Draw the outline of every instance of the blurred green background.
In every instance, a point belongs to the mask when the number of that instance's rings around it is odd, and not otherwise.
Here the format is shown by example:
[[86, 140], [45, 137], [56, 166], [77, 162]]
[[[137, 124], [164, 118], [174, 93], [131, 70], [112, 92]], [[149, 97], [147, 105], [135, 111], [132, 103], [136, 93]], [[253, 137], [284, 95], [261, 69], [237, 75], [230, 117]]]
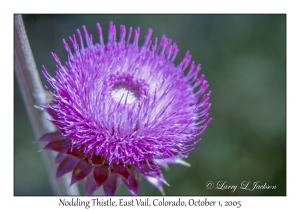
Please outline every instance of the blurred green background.
[[[153, 37], [160, 37], [164, 34], [176, 42], [180, 50], [175, 63], [179, 63], [187, 50], [190, 50], [194, 60], [202, 65], [201, 73], [205, 74], [212, 91], [210, 116], [214, 119], [202, 136], [202, 140], [191, 153], [186, 161], [193, 165], [189, 168], [179, 165], [171, 165], [169, 171], [163, 171], [167, 181], [171, 186], [163, 186], [167, 195], [286, 195], [286, 15], [22, 15], [38, 70], [44, 64], [50, 73], [54, 76], [55, 64], [50, 52], [55, 52], [62, 62], [68, 57], [61, 40], [66, 39], [84, 24], [92, 35], [94, 43], [98, 41], [96, 22], [101, 24], [106, 40], [109, 21], [113, 20], [116, 25], [125, 24], [126, 26], [141, 27], [140, 45], [149, 28], [153, 28]], [[42, 159], [37, 144], [31, 144], [35, 140], [16, 80], [14, 86], [14, 195], [53, 195]], [[219, 181], [226, 181], [226, 185], [240, 185], [242, 181], [251, 181], [250, 185], [254, 182], [276, 186], [276, 190], [257, 190], [249, 191], [238, 189], [234, 192], [230, 190], [206, 189], [206, 184], [209, 180], [215, 183]], [[144, 180], [141, 183], [140, 195], [160, 195], [159, 191]], [[123, 185], [116, 195], [130, 195]], [[47, 83], [41, 75], [43, 84]]]

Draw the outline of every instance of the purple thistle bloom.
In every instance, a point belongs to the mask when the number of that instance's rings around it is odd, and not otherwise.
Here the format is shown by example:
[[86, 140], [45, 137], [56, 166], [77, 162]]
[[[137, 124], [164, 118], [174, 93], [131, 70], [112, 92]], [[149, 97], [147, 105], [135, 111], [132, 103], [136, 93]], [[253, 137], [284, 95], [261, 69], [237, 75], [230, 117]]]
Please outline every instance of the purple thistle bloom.
[[74, 49], [73, 52], [65, 40], [62, 40], [69, 56], [64, 66], [53, 52], [52, 55], [58, 64], [56, 76], [52, 78], [43, 66], [43, 73], [54, 90], [53, 93], [48, 89], [54, 99], [51, 104], [43, 106], [51, 116], [51, 120], [60, 131], [43, 135], [39, 141], [47, 141], [45, 148], [59, 152], [55, 161], [59, 164], [57, 171], [57, 179], [72, 170], [72, 176], [71, 185], [85, 178], [85, 192], [88, 196], [102, 185], [106, 195], [114, 195], [121, 180], [133, 195], [137, 195], [139, 191], [139, 182], [142, 176], [164, 194], [162, 187], [163, 183], [167, 184], [159, 167], [166, 167], [170, 164], [190, 165], [181, 159], [186, 158], [196, 143], [201, 140], [198, 136], [204, 131], [211, 120], [208, 116], [210, 91], [205, 95], [209, 83], [204, 79], [204, 75], [198, 76], [201, 66], [192, 62], [185, 76], [184, 71], [190, 65], [191, 57], [188, 51], [179, 65], [175, 66], [173, 62], [179, 50], [176, 44], [163, 35], [159, 44], [157, 37], [153, 45], [151, 40], [152, 28], [148, 31], [143, 45], [139, 48], [138, 43], [141, 28], [136, 28], [133, 42], [129, 41], [133, 32], [130, 26], [126, 39], [126, 29], [124, 25], [120, 25], [120, 37], [118, 43], [115, 25], [110, 21], [108, 37], [108, 43], [104, 44], [101, 26], [97, 24], [100, 39], [100, 43], [93, 44], [91, 36], [83, 25], [86, 47], [85, 48], [81, 32], [77, 30], [80, 43], [78, 44], [74, 34], [70, 39]]

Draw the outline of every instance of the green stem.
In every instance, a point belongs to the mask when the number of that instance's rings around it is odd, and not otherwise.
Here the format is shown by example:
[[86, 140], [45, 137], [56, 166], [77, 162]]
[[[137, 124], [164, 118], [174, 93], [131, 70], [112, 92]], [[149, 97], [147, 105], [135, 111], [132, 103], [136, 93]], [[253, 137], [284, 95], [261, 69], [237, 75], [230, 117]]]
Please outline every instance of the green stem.
[[[14, 15], [14, 55], [15, 71], [25, 105], [36, 139], [40, 138], [44, 134], [48, 132], [52, 132], [56, 130], [56, 127], [48, 120], [50, 118], [47, 112], [34, 108], [35, 105], [46, 104], [47, 100], [44, 89], [40, 80], [36, 66], [29, 43], [21, 15]], [[70, 180], [70, 176], [64, 176], [56, 181], [55, 175], [56, 169], [56, 165], [54, 161], [55, 156], [55, 152], [49, 151], [43, 151], [42, 155], [53, 190], [56, 195], [78, 195], [79, 193], [77, 185], [75, 184], [69, 187]], [[39, 147], [42, 147], [41, 143]]]

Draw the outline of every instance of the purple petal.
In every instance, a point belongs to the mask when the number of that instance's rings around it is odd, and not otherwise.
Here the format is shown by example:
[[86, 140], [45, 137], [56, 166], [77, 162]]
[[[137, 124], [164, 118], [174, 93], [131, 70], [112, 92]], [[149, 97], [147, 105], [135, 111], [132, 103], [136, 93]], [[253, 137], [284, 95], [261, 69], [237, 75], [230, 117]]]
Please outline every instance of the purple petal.
[[67, 138], [69, 137], [62, 136], [61, 132], [57, 131], [54, 132], [48, 133], [47, 133], [42, 136], [39, 140], [40, 141], [50, 142], [53, 141], [62, 140]]
[[83, 152], [78, 150], [75, 146], [74, 148], [69, 148], [67, 152], [66, 153], [70, 155], [74, 156], [80, 159], [83, 159], [85, 156]]
[[105, 195], [111, 196], [115, 195], [115, 193], [117, 189], [117, 181], [118, 175], [114, 173], [111, 173], [106, 181], [103, 185], [103, 187]]
[[147, 176], [145, 176], [146, 180], [158, 189], [162, 194], [163, 195], [165, 195], [164, 191], [162, 185], [163, 187], [163, 185], [162, 181], [158, 178]]
[[57, 112], [50, 108], [46, 108], [46, 110], [52, 118], [52, 119], [57, 120], [58, 120]]
[[133, 169], [129, 169], [129, 172], [130, 174], [127, 180], [126, 179], [122, 177], [123, 182], [129, 190], [130, 191], [132, 195], [138, 195], [139, 193], [139, 186], [138, 173], [135, 168], [131, 168]]
[[69, 139], [65, 139], [63, 140], [53, 141], [48, 143], [43, 149], [48, 150], [53, 150], [58, 152], [65, 153], [71, 146], [72, 145]]
[[108, 178], [108, 174], [109, 172], [107, 167], [95, 167], [94, 169], [93, 176], [94, 174], [94, 178], [98, 187], [100, 187], [107, 179]]
[[58, 178], [69, 172], [74, 169], [74, 168], [76, 165], [78, 161], [79, 160], [69, 155], [67, 155], [63, 160], [58, 167], [56, 175], [56, 178]]
[[141, 172], [139, 173], [141, 173], [145, 176], [149, 176], [156, 177], [161, 175], [161, 172], [159, 168], [156, 167], [158, 166], [153, 165], [143, 164], [143, 166], [142, 164], [140, 168], [137, 169]]
[[94, 166], [102, 166], [105, 162], [105, 158], [93, 155], [92, 157], [88, 159], [89, 163]]
[[84, 188], [86, 196], [87, 195], [91, 195], [97, 188], [98, 190], [98, 187], [94, 178], [93, 174], [91, 174], [88, 176], [87, 177]]
[[180, 158], [167, 158], [165, 159], [154, 159], [154, 162], [160, 166], [165, 167], [163, 168], [167, 168], [168, 166], [168, 164], [181, 164], [185, 166], [190, 167], [190, 164], [184, 161]]
[[72, 179], [70, 185], [70, 186], [75, 183], [86, 177], [88, 175], [89, 175], [92, 170], [93, 167], [86, 161], [82, 160], [80, 160], [77, 164], [73, 171], [72, 175]]
[[153, 159], [154, 162], [158, 165], [165, 168], [166, 169], [168, 169], [168, 162], [164, 160], [166, 159]]
[[55, 159], [55, 163], [57, 163], [57, 164], [63, 161], [63, 160], [66, 156], [66, 155], [62, 153], [58, 153]]
[[128, 179], [129, 175], [130, 175], [126, 167], [125, 165], [125, 167], [122, 165], [113, 165], [112, 170], [113, 168], [113, 172], [117, 173], [124, 177], [126, 179]]
[[140, 168], [137, 169], [144, 175], [147, 180], [162, 192], [163, 195], [164, 193], [162, 187], [162, 183], [164, 183], [169, 186], [169, 185], [164, 178], [162, 173], [161, 172], [159, 168], [150, 168], [148, 164], [145, 164]]

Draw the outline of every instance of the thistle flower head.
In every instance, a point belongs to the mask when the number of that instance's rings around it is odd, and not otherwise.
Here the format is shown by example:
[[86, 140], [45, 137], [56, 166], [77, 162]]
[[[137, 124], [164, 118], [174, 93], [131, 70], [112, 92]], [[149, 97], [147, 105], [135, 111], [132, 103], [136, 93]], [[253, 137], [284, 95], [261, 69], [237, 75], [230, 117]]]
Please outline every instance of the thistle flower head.
[[[176, 44], [163, 35], [160, 41], [156, 38], [153, 44], [151, 39], [152, 29], [149, 29], [142, 46], [138, 45], [140, 33], [140, 27], [133, 31], [130, 26], [128, 34], [124, 25], [120, 26], [119, 40], [117, 39], [116, 26], [111, 22], [109, 26], [108, 43], [104, 44], [101, 26], [97, 24], [100, 42], [93, 44], [92, 37], [83, 25], [83, 33], [85, 40], [85, 46], [80, 30], [76, 30], [78, 38], [74, 35], [69, 38], [73, 48], [63, 39], [63, 43], [68, 53], [68, 59], [63, 65], [56, 55], [51, 53], [58, 65], [55, 77], [50, 76], [44, 66], [43, 73], [54, 90], [50, 92], [54, 99], [51, 104], [42, 106], [51, 114], [51, 120], [60, 131], [43, 135], [40, 140], [48, 142], [45, 148], [59, 152], [56, 160], [59, 164], [57, 172], [57, 178], [72, 170], [72, 177], [71, 184], [86, 178], [85, 187], [86, 194], [90, 194], [102, 185], [106, 196], [115, 194], [120, 178], [132, 194], [138, 194], [140, 177], [144, 177], [153, 185], [163, 192], [162, 183], [166, 183], [159, 166], [167, 167], [168, 163], [178, 163], [189, 165], [181, 159], [186, 158], [196, 143], [200, 140], [198, 136], [205, 130], [211, 119], [208, 118], [210, 91], [206, 94], [208, 83], [202, 74], [199, 78], [200, 64], [195, 65], [188, 50], [181, 62], [177, 66], [173, 62], [179, 50]], [[130, 40], [134, 32], [133, 41]]]

